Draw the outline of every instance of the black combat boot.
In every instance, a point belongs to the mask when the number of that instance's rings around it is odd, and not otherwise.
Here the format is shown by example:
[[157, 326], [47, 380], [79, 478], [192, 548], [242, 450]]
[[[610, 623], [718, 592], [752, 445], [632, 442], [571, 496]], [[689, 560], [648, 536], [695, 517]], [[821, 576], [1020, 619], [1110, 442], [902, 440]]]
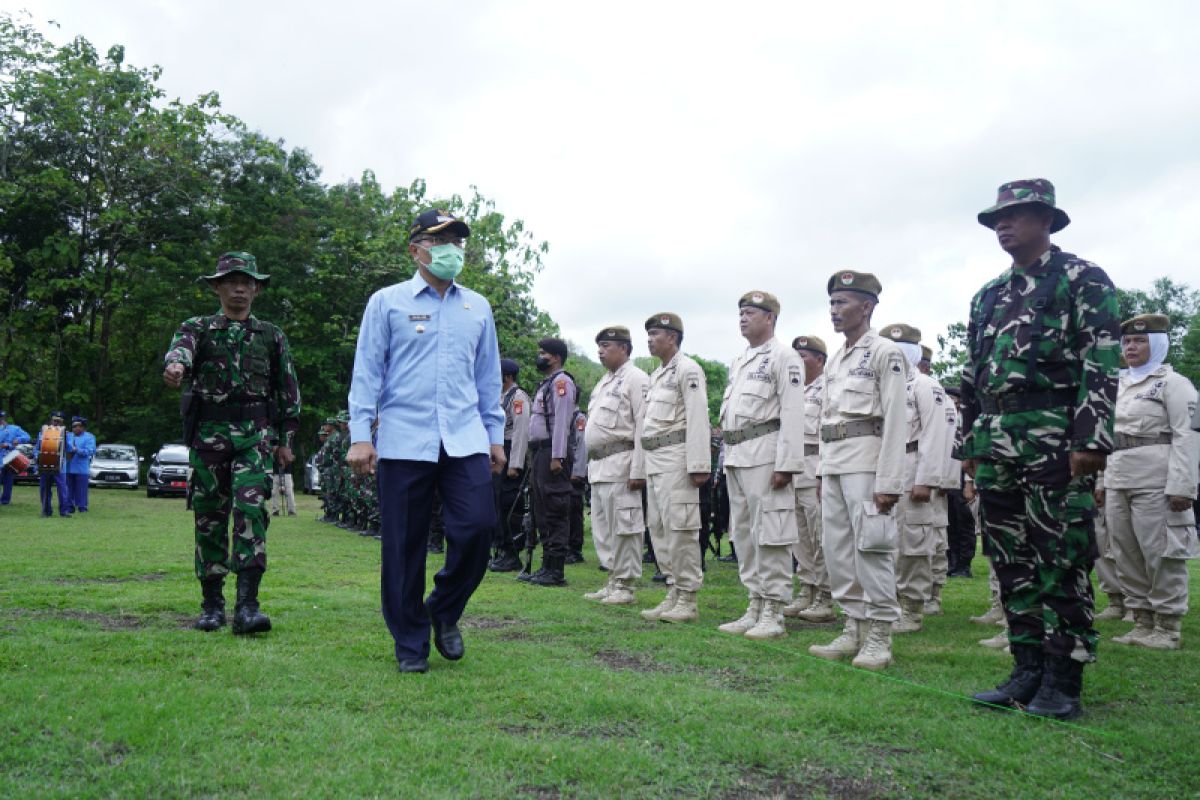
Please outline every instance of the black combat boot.
[[545, 565], [542, 571], [533, 575], [530, 580], [530, 584], [541, 586], [563, 586], [567, 585], [564, 574], [564, 568], [565, 558], [557, 556], [546, 556]]
[[492, 562], [489, 566], [489, 569], [494, 572], [504, 572], [519, 571], [523, 568], [519, 556], [514, 552], [508, 551], [503, 551]]
[[543, 549], [542, 563], [538, 570], [531, 573], [530, 570], [532, 562], [532, 552], [530, 555], [530, 566], [523, 569], [516, 579], [523, 582], [531, 582], [535, 577], [539, 577], [545, 574], [547, 570], [549, 558]]
[[1025, 708], [1029, 714], [1063, 720], [1070, 720], [1079, 717], [1083, 712], [1081, 701], [1083, 663], [1068, 656], [1047, 655], [1042, 682], [1035, 695]]
[[585, 558], [582, 552], [573, 550], [569, 552], [565, 559], [565, 564], [572, 564], [585, 563]]
[[247, 568], [237, 574], [237, 595], [232, 630], [235, 635], [249, 634], [269, 631], [271, 627], [270, 618], [259, 611], [258, 592], [263, 570], [258, 568]]
[[223, 595], [223, 588], [224, 576], [210, 576], [200, 580], [202, 591], [202, 613], [195, 623], [194, 628], [203, 631], [215, 631], [226, 624], [225, 607], [225, 601]]
[[1042, 646], [1010, 644], [1015, 664], [1008, 680], [994, 689], [974, 694], [971, 698], [977, 702], [997, 706], [1026, 705], [1033, 699], [1043, 681], [1044, 661]]
[[721, 556], [717, 558], [718, 561], [726, 563], [735, 563], [738, 561], [736, 551], [732, 541], [730, 541], [730, 553], [726, 556]]

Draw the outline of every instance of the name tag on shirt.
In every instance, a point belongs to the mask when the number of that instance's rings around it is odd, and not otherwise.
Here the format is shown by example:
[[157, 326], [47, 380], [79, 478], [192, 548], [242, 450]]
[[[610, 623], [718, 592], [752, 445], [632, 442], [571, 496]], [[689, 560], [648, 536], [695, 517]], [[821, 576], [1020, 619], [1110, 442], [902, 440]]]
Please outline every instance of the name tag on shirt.
[[410, 314], [408, 317], [410, 321], [428, 321], [431, 319], [431, 315], [427, 314]]

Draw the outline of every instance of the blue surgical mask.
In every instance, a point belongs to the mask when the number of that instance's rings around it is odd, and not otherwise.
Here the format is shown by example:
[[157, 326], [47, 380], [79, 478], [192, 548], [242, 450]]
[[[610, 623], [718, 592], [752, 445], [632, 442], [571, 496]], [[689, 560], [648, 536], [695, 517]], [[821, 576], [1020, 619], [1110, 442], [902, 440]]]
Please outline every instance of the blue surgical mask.
[[432, 275], [442, 280], [453, 280], [461, 273], [464, 263], [464, 249], [452, 244], [441, 244], [425, 248], [431, 257], [431, 261], [426, 267]]

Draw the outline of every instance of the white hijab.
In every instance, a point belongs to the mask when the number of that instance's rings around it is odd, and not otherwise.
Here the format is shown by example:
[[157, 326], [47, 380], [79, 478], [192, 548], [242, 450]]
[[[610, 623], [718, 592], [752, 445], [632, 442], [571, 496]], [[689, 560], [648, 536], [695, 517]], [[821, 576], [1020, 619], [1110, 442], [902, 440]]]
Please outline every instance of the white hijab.
[[1159, 368], [1164, 362], [1169, 349], [1169, 339], [1168, 334], [1160, 332], [1153, 332], [1148, 334], [1150, 349], [1150, 356], [1146, 363], [1138, 367], [1130, 367], [1123, 371], [1125, 375], [1131, 382], [1138, 382]]

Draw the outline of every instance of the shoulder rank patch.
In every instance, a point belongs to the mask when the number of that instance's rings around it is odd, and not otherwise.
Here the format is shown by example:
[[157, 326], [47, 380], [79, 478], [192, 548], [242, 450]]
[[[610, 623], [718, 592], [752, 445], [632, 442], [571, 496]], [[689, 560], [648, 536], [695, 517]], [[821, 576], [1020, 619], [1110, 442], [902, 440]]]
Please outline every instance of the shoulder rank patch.
[[585, 430], [586, 422], [586, 418], [580, 414], [576, 421], [576, 425], [577, 431], [582, 432]]
[[799, 367], [789, 367], [789, 380], [792, 386], [798, 386], [801, 384], [800, 371]]
[[515, 414], [520, 415], [523, 413], [524, 402], [523, 399], [515, 399], [513, 406], [513, 410]]
[[561, 397], [565, 396], [567, 392], [567, 383], [565, 378], [559, 378], [555, 383], [556, 394]]

